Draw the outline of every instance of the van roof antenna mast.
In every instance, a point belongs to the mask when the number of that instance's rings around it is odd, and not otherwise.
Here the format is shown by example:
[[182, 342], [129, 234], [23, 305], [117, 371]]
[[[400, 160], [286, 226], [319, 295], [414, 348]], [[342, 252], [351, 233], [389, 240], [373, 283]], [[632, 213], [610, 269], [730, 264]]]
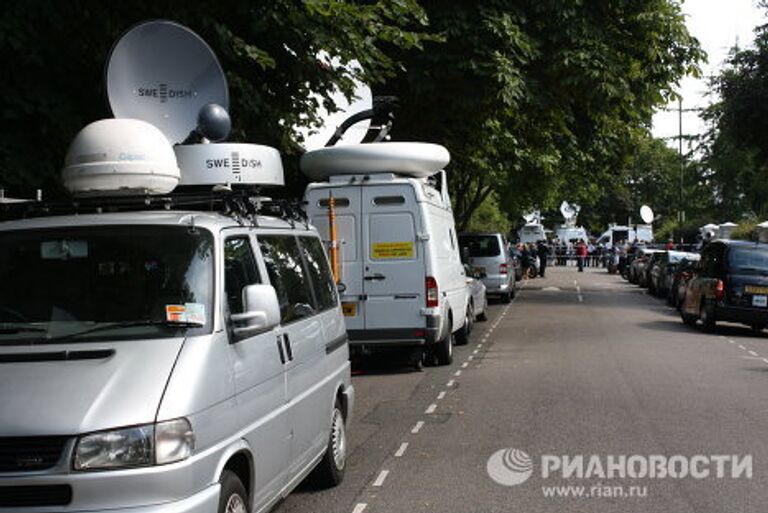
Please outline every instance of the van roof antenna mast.
[[372, 125], [369, 129], [379, 129], [378, 133], [371, 142], [381, 142], [387, 137], [392, 128], [395, 116], [394, 113], [398, 105], [398, 98], [394, 96], [378, 96], [373, 98], [373, 108], [356, 113], [346, 119], [336, 130], [334, 134], [325, 145], [326, 147], [333, 146], [341, 140], [345, 132], [354, 125], [362, 121], [369, 119], [373, 121], [377, 125]]

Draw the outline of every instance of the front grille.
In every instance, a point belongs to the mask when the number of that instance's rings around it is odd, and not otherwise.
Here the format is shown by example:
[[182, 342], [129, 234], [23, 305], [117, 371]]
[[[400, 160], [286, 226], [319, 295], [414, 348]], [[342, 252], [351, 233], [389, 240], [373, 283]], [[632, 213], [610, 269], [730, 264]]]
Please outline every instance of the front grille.
[[43, 486], [0, 486], [0, 508], [42, 507], [47, 506], [65, 506], [71, 503], [72, 497], [72, 488], [68, 485], [47, 485]]
[[0, 472], [17, 472], [38, 471], [48, 469], [56, 465], [60, 459], [68, 437], [0, 437]]

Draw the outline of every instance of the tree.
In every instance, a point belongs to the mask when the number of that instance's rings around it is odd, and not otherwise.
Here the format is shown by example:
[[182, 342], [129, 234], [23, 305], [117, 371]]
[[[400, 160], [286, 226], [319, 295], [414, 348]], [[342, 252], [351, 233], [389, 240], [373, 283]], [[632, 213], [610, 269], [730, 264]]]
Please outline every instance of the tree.
[[697, 72], [696, 64], [704, 57], [697, 41], [688, 33], [678, 3], [671, 0], [590, 2], [495, 0], [483, 2], [424, 0], [423, 4], [433, 30], [444, 36], [445, 43], [426, 42], [424, 52], [396, 52], [407, 71], [387, 81], [385, 91], [399, 95], [403, 103], [394, 135], [399, 139], [429, 140], [444, 144], [452, 151], [453, 161], [449, 169], [458, 225], [464, 227], [477, 207], [494, 192], [499, 195], [501, 206], [512, 218], [532, 206], [552, 207], [564, 198], [586, 204], [595, 203], [601, 189], [621, 169], [636, 143], [646, 135], [653, 109], [673, 96], [672, 88], [683, 75]]
[[30, 195], [34, 189], [43, 187], [49, 195], [63, 195], [58, 177], [67, 146], [77, 132], [88, 123], [111, 115], [104, 99], [103, 69], [111, 46], [123, 31], [141, 20], [170, 17], [194, 29], [213, 47], [226, 73], [230, 89], [231, 111], [234, 127], [230, 140], [275, 145], [289, 157], [287, 177], [291, 184], [298, 181], [294, 157], [299, 151], [289, 127], [297, 123], [311, 123], [317, 103], [308, 92], [313, 91], [325, 95], [335, 85], [350, 93], [353, 73], [338, 73], [318, 65], [316, 54], [324, 49], [346, 61], [357, 59], [363, 66], [365, 79], [374, 83], [394, 74], [399, 68], [389, 54], [391, 48], [417, 49], [425, 37], [426, 18], [415, 0], [352, 2], [325, 0], [277, 0], [263, 3], [240, 0], [202, 3], [177, 0], [139, 0], [128, 2], [13, 0], [4, 4], [4, 15], [0, 21], [0, 55], [8, 67], [0, 84], [3, 120], [0, 130], [0, 185], [19, 195]]
[[754, 48], [740, 49], [736, 48], [731, 52], [726, 67], [711, 83], [712, 92], [718, 97], [718, 101], [708, 108], [704, 115], [710, 127], [702, 144], [704, 154], [703, 163], [709, 174], [705, 177], [713, 190], [714, 207], [719, 214], [739, 218], [743, 215], [768, 217], [768, 148], [765, 143], [768, 132], [768, 26], [764, 25], [757, 28]]

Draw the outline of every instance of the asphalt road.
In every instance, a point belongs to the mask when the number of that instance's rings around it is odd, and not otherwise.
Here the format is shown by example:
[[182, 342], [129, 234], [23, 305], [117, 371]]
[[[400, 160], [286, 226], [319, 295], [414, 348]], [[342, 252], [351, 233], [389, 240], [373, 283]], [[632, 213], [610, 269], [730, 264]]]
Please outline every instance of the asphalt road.
[[[599, 268], [578, 274], [573, 268], [550, 268], [547, 278], [529, 281], [512, 305], [492, 305], [487, 322], [476, 324], [469, 346], [456, 347], [454, 365], [414, 372], [390, 362], [373, 363], [354, 377], [358, 403], [349, 427], [350, 453], [345, 481], [335, 489], [319, 490], [303, 485], [275, 509], [279, 512], [401, 513], [580, 512], [768, 512], [768, 336], [754, 337], [747, 328], [726, 325], [712, 335], [684, 326], [674, 311], [644, 291]], [[531, 460], [530, 478], [515, 486], [500, 484], [489, 476], [489, 457], [507, 447], [523, 451]], [[490, 469], [501, 480], [524, 476], [495, 462]], [[572, 476], [566, 479], [556, 466], [568, 464]], [[529, 468], [517, 453], [517, 470]], [[659, 469], [655, 478], [648, 477], [651, 467]]]

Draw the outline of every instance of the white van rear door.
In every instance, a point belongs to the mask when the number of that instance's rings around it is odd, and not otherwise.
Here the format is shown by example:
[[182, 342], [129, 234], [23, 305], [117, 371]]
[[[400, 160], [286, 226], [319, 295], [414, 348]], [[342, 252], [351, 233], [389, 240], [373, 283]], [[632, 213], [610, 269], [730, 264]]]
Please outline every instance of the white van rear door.
[[365, 329], [424, 327], [425, 320], [420, 310], [424, 306], [425, 270], [425, 258], [423, 244], [417, 239], [421, 222], [415, 192], [410, 185], [362, 186], [364, 267], [362, 271], [364, 293], [366, 297], [365, 316]]
[[364, 303], [361, 299], [364, 293], [363, 280], [363, 262], [361, 238], [361, 186], [345, 186], [337, 188], [317, 189], [313, 190], [308, 200], [311, 204], [307, 207], [311, 217], [310, 221], [318, 230], [327, 247], [330, 238], [329, 233], [329, 221], [327, 203], [331, 190], [336, 201], [336, 224], [338, 241], [341, 255], [342, 283], [346, 286], [346, 290], [340, 296], [345, 317], [347, 328], [353, 330], [364, 328]]

